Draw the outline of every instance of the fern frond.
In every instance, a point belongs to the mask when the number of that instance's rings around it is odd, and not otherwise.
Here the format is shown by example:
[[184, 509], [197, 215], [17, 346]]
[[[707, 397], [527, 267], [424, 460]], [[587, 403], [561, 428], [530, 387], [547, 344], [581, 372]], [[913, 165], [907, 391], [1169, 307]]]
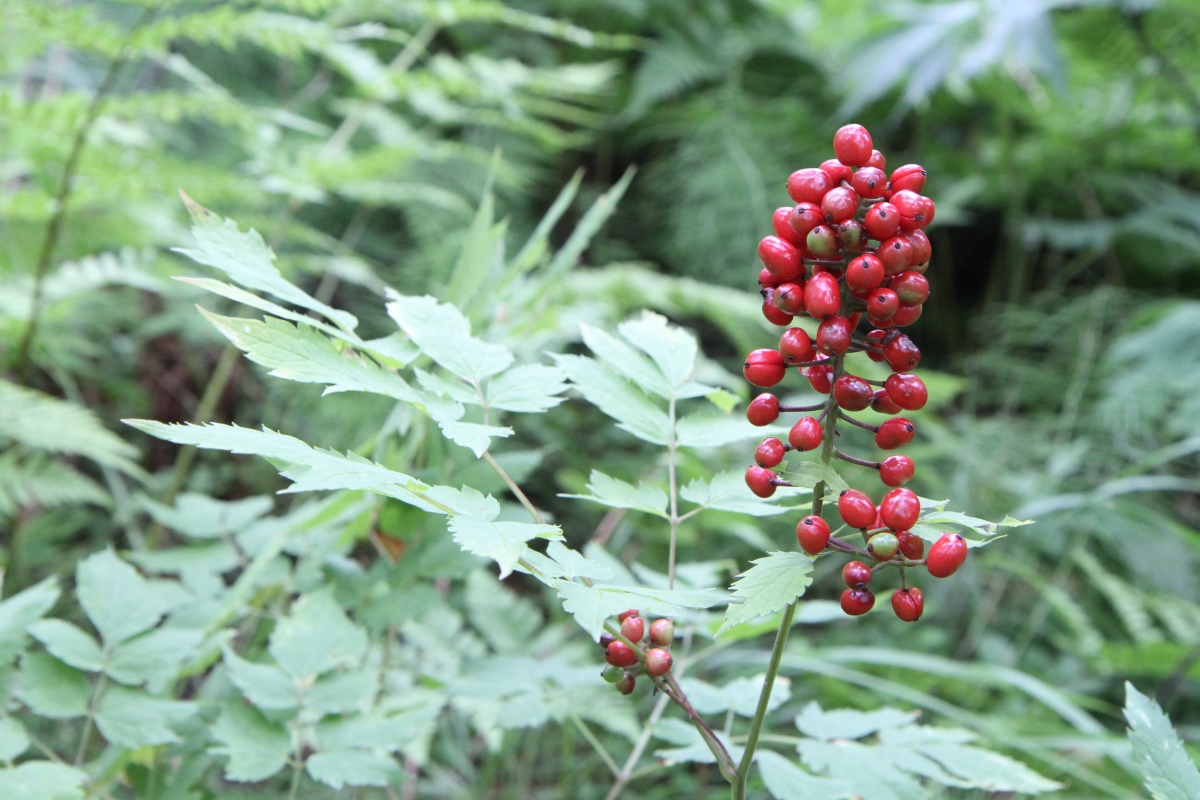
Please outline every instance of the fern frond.
[[139, 468], [130, 460], [137, 456], [137, 449], [102, 426], [92, 412], [82, 407], [0, 379], [0, 436], [33, 451], [83, 456], [96, 462], [132, 474], [139, 473]]
[[12, 515], [17, 509], [32, 507], [53, 508], [79, 504], [110, 505], [109, 496], [101, 486], [64, 463], [45, 457], [21, 459], [13, 450], [0, 455], [0, 519]]

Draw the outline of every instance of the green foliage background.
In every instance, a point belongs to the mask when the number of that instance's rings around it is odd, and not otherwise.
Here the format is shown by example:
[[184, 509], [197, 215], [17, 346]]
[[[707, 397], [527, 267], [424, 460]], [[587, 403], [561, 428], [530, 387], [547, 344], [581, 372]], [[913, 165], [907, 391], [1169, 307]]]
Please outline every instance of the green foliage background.
[[[1200, 407], [1200, 7], [1188, 0], [1072, 4], [1042, 0], [925, 2], [738, 0], [717, 1], [268, 0], [235, 3], [8, 0], [0, 37], [0, 520], [5, 598], [50, 576], [124, 575], [115, 551], [152, 575], [192, 540], [237, 533], [246, 558], [280, 525], [308, 532], [283, 553], [295, 571], [253, 594], [254, 615], [272, 624], [244, 626], [234, 652], [277, 653], [275, 620], [296, 619], [353, 637], [403, 630], [403, 653], [432, 675], [483, 656], [562, 656], [568, 677], [542, 674], [547, 707], [574, 693], [580, 725], [557, 711], [530, 715], [518, 736], [494, 721], [533, 700], [463, 700], [402, 756], [405, 797], [603, 797], [613, 783], [580, 726], [620, 743], [636, 729], [633, 711], [572, 672], [597, 659], [554, 600], [521, 576], [510, 577], [498, 612], [477, 561], [443, 545], [445, 530], [404, 505], [351, 498], [295, 502], [268, 463], [154, 442], [117, 422], [125, 417], [260, 426], [406, 468], [433, 484], [465, 484], [502, 496], [505, 486], [427, 420], [404, 415], [390, 399], [274, 380], [244, 359], [194, 309], [245, 313], [171, 277], [203, 272], [170, 250], [191, 241], [177, 191], [263, 235], [285, 277], [320, 302], [355, 314], [363, 341], [393, 334], [382, 291], [437, 295], [531, 364], [545, 351], [586, 353], [579, 323], [610, 331], [646, 306], [695, 331], [701, 346], [695, 379], [747, 399], [737, 367], [745, 350], [770, 344], [773, 330], [757, 315], [754, 251], [791, 171], [826, 159], [833, 130], [850, 120], [866, 124], [891, 163], [922, 162], [937, 206], [931, 300], [914, 330], [935, 402], [919, 416], [917, 491], [988, 519], [1036, 518], [930, 591], [927, 617], [904, 629], [881, 613], [853, 623], [812, 612], [786, 662], [788, 719], [806, 709], [901, 707], [968, 730], [1065, 784], [1063, 797], [1144, 797], [1134, 757], [1119, 737], [1126, 679], [1158, 698], [1188, 741], [1200, 723]], [[168, 680], [198, 642], [178, 639], [179, 660], [135, 675], [148, 694], [91, 692], [110, 679], [78, 639], [44, 620], [31, 635], [61, 662], [92, 675], [88, 684], [40, 650], [18, 636], [0, 674], [58, 675], [61, 696], [124, 699], [133, 710], [89, 708], [99, 735], [58, 723], [25, 685], [0, 718], [0, 760], [14, 764], [4, 723], [26, 706], [39, 709], [27, 732], [89, 774], [84, 791], [103, 797], [334, 796], [314, 769], [301, 785], [227, 783], [220, 767], [243, 733], [303, 703], [184, 721], [182, 705], [233, 691], [198, 678], [222, 653], [192, 653], [197, 673]], [[574, 400], [515, 428], [495, 454], [578, 548], [598, 537], [614, 555], [662, 568], [668, 535], [660, 520], [561, 497], [588, 493], [593, 469], [628, 482], [664, 483], [664, 455]], [[792, 520], [715, 512], [680, 527], [680, 548], [700, 585], [723, 585], [767, 550], [791, 547]], [[714, 767], [653, 771], [632, 788], [652, 796], [724, 796]], [[746, 678], [762, 670], [771, 637], [750, 632], [712, 657], [709, 679]], [[502, 308], [490, 286], [462, 282], [463, 264], [516, 260], [536, 276]], [[750, 440], [680, 456], [680, 483], [746, 465]], [[128, 644], [83, 603], [60, 601], [56, 616], [96, 626], [108, 656]], [[420, 685], [392, 687], [413, 732], [430, 721]], [[230, 513], [244, 530], [187, 532], [185, 520]], [[249, 669], [221, 680], [269, 694], [273, 678]], [[156, 741], [125, 735], [112, 720], [133, 717], [163, 733]], [[147, 603], [175, 615], [168, 585], [146, 580]], [[834, 598], [838, 576], [818, 568], [809, 598]], [[59, 597], [46, 588], [25, 597], [40, 618]], [[350, 576], [363, 573], [381, 594], [358, 596]], [[217, 748], [186, 725], [226, 732]], [[984, 797], [984, 789], [957, 787], [937, 796]]]

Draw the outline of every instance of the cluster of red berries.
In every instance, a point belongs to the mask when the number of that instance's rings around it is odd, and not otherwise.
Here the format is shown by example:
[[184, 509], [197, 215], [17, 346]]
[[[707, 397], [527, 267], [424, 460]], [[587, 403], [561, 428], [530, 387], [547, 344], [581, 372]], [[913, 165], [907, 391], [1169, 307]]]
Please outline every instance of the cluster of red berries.
[[[834, 157], [817, 167], [798, 170], [787, 179], [787, 191], [796, 205], [777, 208], [772, 219], [774, 234], [761, 239], [758, 250], [764, 317], [785, 329], [776, 349], [757, 349], [745, 357], [744, 377], [764, 389], [780, 383], [793, 366], [827, 401], [809, 406], [782, 406], [774, 393], [759, 394], [747, 408], [748, 421], [761, 427], [775, 422], [782, 412], [821, 412], [816, 416], [802, 416], [790, 429], [786, 443], [775, 437], [764, 439], [755, 450], [755, 464], [745, 473], [748, 486], [760, 497], [770, 497], [778, 487], [792, 485], [777, 473], [789, 451], [825, 450], [822, 454], [874, 469], [887, 487], [900, 487], [914, 475], [915, 463], [905, 455], [890, 455], [876, 462], [850, 456], [835, 446], [833, 438], [839, 418], [872, 432], [880, 450], [895, 450], [914, 440], [915, 425], [897, 413], [922, 409], [929, 396], [923, 380], [912, 373], [920, 361], [920, 349], [900, 330], [916, 321], [929, 294], [928, 269], [932, 246], [923, 229], [934, 219], [934, 202], [921, 194], [927, 171], [913, 163], [885, 173], [885, 160], [864, 127], [854, 124], [839, 128], [833, 139]], [[871, 558], [875, 566], [852, 560], [842, 572], [847, 587], [840, 604], [849, 615], [863, 614], [875, 604], [867, 585], [873, 572], [889, 564], [903, 568], [923, 565], [939, 578], [954, 572], [966, 556], [966, 541], [956, 533], [943, 536], [924, 559], [924, 540], [908, 531], [921, 513], [918, 497], [908, 489], [893, 488], [877, 507], [865, 493], [849, 489], [839, 497], [839, 510], [847, 526], [861, 530], [866, 547], [860, 548], [836, 538], [821, 516], [808, 516], [796, 527], [799, 544], [810, 555], [831, 548]], [[896, 615], [908, 622], [920, 617], [924, 604], [920, 590], [905, 583], [891, 598]], [[858, 352], [891, 368], [892, 375], [880, 382], [846, 372], [845, 355]], [[875, 426], [848, 414], [869, 409], [889, 418]], [[797, 316], [820, 320], [814, 337], [801, 327], [788, 327]], [[871, 330], [859, 332], [864, 317]]]
[[[602, 673], [603, 678], [616, 686], [617, 690], [626, 695], [633, 691], [637, 675], [644, 672], [654, 678], [664, 676], [671, 668], [673, 660], [668, 648], [674, 639], [674, 625], [670, 618], [660, 618], [651, 623], [648, 629], [637, 610], [631, 609], [619, 614], [620, 638], [606, 633], [600, 637], [600, 644], [605, 650], [605, 659], [608, 665]], [[642, 642], [647, 634], [654, 647], [644, 648]]]

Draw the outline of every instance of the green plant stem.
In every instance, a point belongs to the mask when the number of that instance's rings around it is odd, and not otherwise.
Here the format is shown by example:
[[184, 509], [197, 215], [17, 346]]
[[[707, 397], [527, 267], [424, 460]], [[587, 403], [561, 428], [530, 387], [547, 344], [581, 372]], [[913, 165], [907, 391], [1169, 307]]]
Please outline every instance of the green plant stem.
[[632, 777], [633, 770], [652, 737], [652, 730], [655, 724], [662, 715], [671, 698], [664, 693], [659, 698], [651, 712], [635, 746], [616, 775], [616, 779], [609, 791], [605, 796], [604, 800], [616, 800]]
[[54, 209], [45, 231], [35, 266], [29, 320], [16, 351], [15, 362], [16, 373], [21, 383], [27, 383], [31, 349], [40, 323], [44, 298], [44, 284], [61, 235], [74, 179], [89, 135], [99, 115], [103, 103], [114, 87], [118, 76], [127, 59], [128, 49], [137, 31], [157, 13], [157, 4], [147, 8], [127, 32], [116, 57], [112, 61], [85, 111], [83, 120], [73, 138], [53, 201]]
[[81, 734], [74, 762], [76, 767], [81, 766], [86, 755], [87, 747], [90, 741], [94, 718], [104, 691], [106, 687], [107, 676], [102, 672], [99, 677], [90, 702], [86, 716], [83, 730]]
[[[733, 782], [731, 797], [735, 800], [745, 800], [749, 774], [768, 708], [771, 694], [799, 600], [798, 597], [785, 608], [776, 635], [759, 699], [746, 741], [746, 745]], [[827, 401], [823, 417], [824, 431], [820, 461], [824, 465], [828, 465], [834, 457], [834, 443], [837, 423], [840, 415], [831, 395]], [[822, 481], [814, 485], [811, 514], [821, 516], [826, 483]], [[844, 355], [836, 355], [832, 361], [834, 381], [843, 374]]]
[[680, 520], [678, 513], [676, 465], [677, 442], [676, 429], [676, 401], [674, 395], [669, 400], [668, 413], [671, 431], [667, 454], [670, 512], [670, 531], [668, 561], [668, 590], [674, 590], [676, 559], [677, 537]]
[[610, 770], [614, 777], [620, 773], [620, 768], [610, 754], [591, 729], [577, 714], [571, 713], [570, 719], [580, 731], [601, 759]]
[[507, 472], [496, 460], [489, 451], [484, 451], [483, 458], [502, 479], [521, 504], [538, 524], [546, 524], [545, 519], [518, 485]]

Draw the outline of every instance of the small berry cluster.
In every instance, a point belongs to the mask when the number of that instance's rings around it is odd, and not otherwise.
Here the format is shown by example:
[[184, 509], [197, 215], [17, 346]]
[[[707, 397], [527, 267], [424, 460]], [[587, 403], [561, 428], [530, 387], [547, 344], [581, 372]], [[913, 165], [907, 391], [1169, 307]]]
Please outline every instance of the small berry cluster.
[[[815, 168], [799, 169], [788, 178], [787, 191], [796, 205], [777, 208], [772, 219], [774, 234], [761, 239], [758, 251], [764, 317], [785, 329], [776, 349], [756, 349], [746, 356], [743, 375], [756, 387], [776, 386], [794, 366], [814, 390], [831, 397], [813, 406], [782, 406], [774, 393], [759, 394], [747, 408], [748, 421], [761, 427], [775, 422], [782, 412], [821, 412], [801, 417], [790, 429], [786, 443], [771, 436], [755, 448], [755, 465], [748, 469], [745, 480], [754, 493], [764, 498], [790, 483], [777, 473], [789, 451], [822, 450], [823, 461], [833, 457], [876, 470], [882, 483], [892, 488], [877, 507], [865, 493], [847, 489], [839, 498], [839, 511], [847, 527], [860, 529], [866, 546], [862, 549], [833, 537], [829, 525], [818, 514], [804, 518], [796, 528], [801, 549], [814, 555], [830, 548], [871, 558], [875, 566], [851, 560], [843, 571], [842, 609], [853, 616], [868, 612], [876, 599], [867, 586], [873, 573], [885, 566], [900, 566], [902, 586], [891, 598], [898, 618], [914, 622], [923, 611], [922, 591], [904, 582], [904, 568], [924, 565], [933, 576], [943, 577], [955, 571], [966, 556], [966, 541], [957, 534], [945, 534], [924, 557], [924, 541], [909, 531], [921, 512], [915, 493], [900, 487], [914, 475], [915, 463], [907, 456], [892, 454], [876, 462], [847, 455], [833, 444], [838, 419], [871, 431], [880, 450], [895, 450], [914, 440], [914, 423], [897, 413], [922, 409], [929, 396], [924, 382], [913, 373], [922, 354], [902, 329], [919, 319], [930, 290], [926, 276], [932, 249], [923, 229], [934, 219], [934, 202], [921, 194], [927, 171], [913, 163], [884, 173], [885, 161], [864, 126], [853, 124], [838, 129], [833, 140], [834, 157]], [[870, 380], [845, 371], [845, 355], [860, 352], [893, 372], [885, 381]], [[848, 414], [869, 409], [889, 418], [875, 426]], [[789, 327], [796, 316], [820, 320], [814, 337], [801, 327]], [[870, 331], [858, 332], [864, 316]]]
[[[605, 659], [608, 665], [602, 673], [603, 678], [616, 686], [617, 690], [626, 695], [633, 691], [637, 674], [645, 673], [654, 678], [664, 676], [671, 668], [673, 660], [668, 649], [674, 638], [674, 625], [670, 618], [657, 619], [647, 628], [638, 611], [631, 609], [619, 614], [620, 638], [607, 634], [600, 636], [600, 644], [605, 650]], [[647, 633], [654, 647], [644, 648], [642, 642]]]

